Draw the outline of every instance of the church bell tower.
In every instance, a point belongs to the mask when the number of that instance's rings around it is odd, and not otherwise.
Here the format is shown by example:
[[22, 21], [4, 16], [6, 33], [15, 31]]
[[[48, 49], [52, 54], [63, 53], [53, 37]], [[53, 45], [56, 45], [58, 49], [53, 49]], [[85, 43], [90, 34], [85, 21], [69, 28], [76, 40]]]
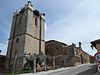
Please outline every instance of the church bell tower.
[[19, 11], [14, 13], [13, 19], [12, 22], [12, 26], [11, 30], [10, 35], [8, 46], [7, 55], [7, 64], [8, 66], [13, 65], [15, 60], [15, 56], [17, 55], [16, 64], [16, 68], [18, 69], [22, 69], [23, 67], [24, 61], [23, 56], [26, 51], [26, 53], [30, 53], [33, 54], [31, 53], [41, 54], [39, 53], [45, 54], [45, 27], [44, 29], [45, 20], [44, 16], [45, 14], [40, 12], [37, 10], [35, 10], [31, 2], [30, 1]]

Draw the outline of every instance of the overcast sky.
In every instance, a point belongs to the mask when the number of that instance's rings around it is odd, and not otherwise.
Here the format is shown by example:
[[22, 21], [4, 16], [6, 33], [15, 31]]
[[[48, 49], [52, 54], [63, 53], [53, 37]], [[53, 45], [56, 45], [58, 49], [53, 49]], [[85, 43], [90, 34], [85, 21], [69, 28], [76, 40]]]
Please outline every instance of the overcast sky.
[[[73, 43], [75, 43], [78, 47], [78, 42], [82, 42], [82, 46], [83, 50], [87, 52], [91, 55], [94, 55], [96, 51], [97, 50], [92, 50], [90, 46], [90, 42], [93, 40], [98, 39], [100, 38], [100, 0], [31, 0], [35, 9], [37, 9], [42, 12], [45, 12], [46, 16], [46, 22], [47, 28], [45, 34], [46, 32], [46, 40], [57, 40], [65, 43], [69, 45]], [[11, 25], [12, 21], [13, 12], [17, 10], [20, 10], [26, 4], [28, 0], [1, 0], [0, 3], [0, 49], [2, 50], [2, 54], [6, 54], [8, 40], [10, 32]]]

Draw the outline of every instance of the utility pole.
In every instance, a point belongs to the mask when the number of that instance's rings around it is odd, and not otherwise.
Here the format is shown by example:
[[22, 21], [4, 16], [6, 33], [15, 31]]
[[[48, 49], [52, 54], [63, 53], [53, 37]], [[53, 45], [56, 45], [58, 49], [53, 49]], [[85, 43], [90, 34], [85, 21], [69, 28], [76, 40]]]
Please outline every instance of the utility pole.
[[36, 54], [33, 54], [33, 58], [32, 56], [33, 60], [33, 72], [36, 73], [36, 64], [37, 66], [36, 61], [37, 57]]
[[45, 71], [46, 71], [46, 54], [44, 58], [45, 58], [44, 61], [45, 59]]
[[33, 70], [35, 74], [36, 72], [36, 58], [34, 58], [33, 63], [33, 68], [34, 66]]
[[53, 56], [53, 68], [55, 71], [55, 56]]
[[66, 67], [66, 56], [64, 56], [64, 67]]

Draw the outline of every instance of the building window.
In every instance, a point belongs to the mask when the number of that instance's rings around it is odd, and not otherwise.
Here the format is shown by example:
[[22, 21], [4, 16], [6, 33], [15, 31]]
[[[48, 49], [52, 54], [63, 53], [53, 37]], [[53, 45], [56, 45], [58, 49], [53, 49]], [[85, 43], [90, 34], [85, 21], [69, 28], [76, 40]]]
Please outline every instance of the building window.
[[19, 42], [19, 38], [17, 38], [16, 41], [17, 44]]
[[37, 27], [38, 20], [39, 19], [35, 18], [35, 24]]
[[56, 49], [58, 50], [60, 48], [57, 47]]

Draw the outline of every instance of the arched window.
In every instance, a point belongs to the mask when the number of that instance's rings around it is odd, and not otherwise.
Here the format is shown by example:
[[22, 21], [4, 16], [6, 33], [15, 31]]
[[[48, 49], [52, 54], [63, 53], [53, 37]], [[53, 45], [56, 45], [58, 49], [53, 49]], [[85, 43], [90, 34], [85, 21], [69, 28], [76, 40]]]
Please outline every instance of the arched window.
[[16, 41], [17, 44], [19, 42], [19, 38], [17, 38]]
[[36, 27], [38, 23], [38, 19], [36, 18], [35, 18], [35, 23]]

